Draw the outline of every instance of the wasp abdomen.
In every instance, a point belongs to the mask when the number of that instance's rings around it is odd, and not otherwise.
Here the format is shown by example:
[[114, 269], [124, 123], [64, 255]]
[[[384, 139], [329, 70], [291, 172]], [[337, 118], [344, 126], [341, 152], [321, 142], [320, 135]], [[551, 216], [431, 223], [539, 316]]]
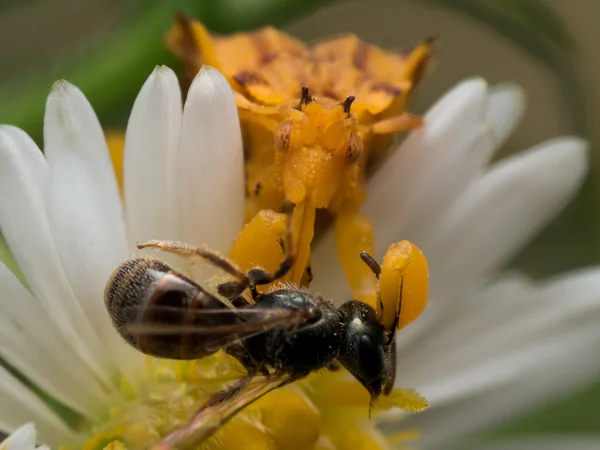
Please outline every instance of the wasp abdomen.
[[[163, 358], [188, 360], [201, 358], [217, 351], [220, 347], [211, 334], [195, 333], [189, 330], [224, 324], [224, 318], [220, 316], [198, 314], [198, 310], [207, 309], [213, 310], [226, 308], [220, 301], [191, 280], [176, 272], [162, 262], [148, 258], [135, 258], [125, 262], [112, 274], [105, 291], [105, 304], [117, 330], [127, 342], [145, 354]], [[142, 333], [132, 331], [135, 327], [146, 330]], [[173, 331], [165, 333], [166, 328]]]

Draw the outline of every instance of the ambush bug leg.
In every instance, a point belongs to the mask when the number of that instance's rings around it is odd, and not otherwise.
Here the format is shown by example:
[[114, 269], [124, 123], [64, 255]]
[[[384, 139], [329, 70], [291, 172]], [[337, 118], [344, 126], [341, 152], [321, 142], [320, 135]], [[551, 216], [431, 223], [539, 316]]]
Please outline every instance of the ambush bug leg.
[[426, 304], [428, 289], [428, 266], [425, 257], [419, 248], [411, 242], [404, 240], [390, 245], [384, 257], [379, 278], [379, 294], [383, 307], [382, 323], [387, 332], [392, 332], [405, 326], [417, 318], [423, 310]]
[[411, 80], [413, 85], [417, 85], [425, 72], [430, 62], [434, 44], [437, 38], [438, 37], [434, 36], [422, 41], [418, 46], [414, 48], [406, 62], [406, 69], [404, 73], [405, 79]]
[[372, 127], [372, 132], [376, 134], [389, 134], [407, 131], [415, 129], [423, 125], [424, 122], [422, 118], [404, 112], [403, 114], [384, 119], [376, 123]]
[[291, 240], [295, 243], [296, 253], [296, 258], [292, 269], [289, 276], [289, 281], [300, 286], [310, 259], [310, 247], [314, 234], [314, 228], [316, 213], [316, 208], [309, 202], [311, 201], [307, 199], [295, 205], [292, 215], [291, 226]]
[[292, 268], [296, 259], [296, 247], [293, 237], [291, 214], [282, 214], [267, 210], [262, 210], [250, 221], [238, 235], [229, 253], [230, 257], [241, 264], [248, 272], [248, 276], [251, 285], [256, 286], [267, 285], [284, 277]]
[[218, 59], [217, 53], [211, 37], [204, 25], [197, 21], [191, 19], [182, 14], [175, 14], [175, 24], [166, 37], [166, 45], [172, 51], [184, 62], [185, 80], [188, 86], [183, 86], [187, 89], [196, 75], [199, 69], [199, 62], [212, 66], [222, 72]]
[[[358, 213], [351, 213], [338, 216], [335, 223], [335, 234], [337, 250], [342, 267], [354, 298], [368, 304], [378, 311], [377, 292], [377, 279], [373, 275], [373, 269], [356, 256], [362, 253], [374, 255], [373, 230], [371, 223], [363, 216]], [[377, 263], [371, 258], [376, 265]]]
[[[239, 233], [233, 243], [229, 251], [228, 256], [233, 260], [237, 262], [242, 269], [247, 271], [260, 266], [265, 271], [272, 273], [276, 271], [280, 263], [284, 259], [285, 241], [285, 235], [287, 226], [286, 222], [287, 220], [286, 215], [269, 210], [260, 210], [244, 227]], [[259, 288], [260, 292], [265, 288]]]

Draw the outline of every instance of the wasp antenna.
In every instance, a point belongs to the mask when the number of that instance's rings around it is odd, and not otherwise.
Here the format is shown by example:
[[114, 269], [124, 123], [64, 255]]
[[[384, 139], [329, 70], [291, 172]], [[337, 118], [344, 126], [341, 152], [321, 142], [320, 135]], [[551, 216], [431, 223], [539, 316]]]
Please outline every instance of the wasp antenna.
[[355, 99], [355, 96], [348, 96], [342, 103], [343, 108], [345, 113], [349, 115], [350, 111], [351, 106]]
[[377, 278], [379, 278], [381, 271], [381, 267], [373, 257], [364, 251], [360, 253], [360, 257], [362, 260], [369, 268]]
[[308, 87], [302, 87], [302, 93], [300, 103], [300, 105], [306, 105], [312, 102], [313, 100]]

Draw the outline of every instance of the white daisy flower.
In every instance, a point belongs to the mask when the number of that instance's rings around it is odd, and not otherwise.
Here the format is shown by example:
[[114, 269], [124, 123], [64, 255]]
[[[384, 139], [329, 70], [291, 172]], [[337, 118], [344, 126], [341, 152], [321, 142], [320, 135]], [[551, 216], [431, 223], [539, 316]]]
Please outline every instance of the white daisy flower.
[[[27, 282], [27, 289], [5, 265], [0, 265], [0, 355], [30, 381], [81, 416], [81, 422], [69, 424], [7, 370], [0, 369], [0, 428], [8, 432], [31, 420], [37, 424], [40, 441], [55, 446], [65, 443], [79, 448], [88, 438], [87, 448], [102, 448], [116, 439], [129, 446], [147, 445], [182, 423], [204, 393], [240, 371], [222, 355], [187, 364], [144, 359], [124, 343], [112, 328], [103, 303], [103, 288], [113, 269], [134, 253], [134, 242], [152, 239], [178, 239], [194, 244], [205, 243], [224, 253], [243, 224], [243, 154], [235, 102], [227, 82], [216, 70], [204, 67], [195, 78], [183, 109], [177, 78], [169, 68], [157, 68], [143, 86], [132, 111], [127, 130], [124, 167], [124, 203], [121, 198], [100, 124], [82, 92], [66, 82], [56, 83], [47, 101], [44, 131], [44, 156], [26, 133], [12, 126], [0, 126], [0, 228]], [[471, 432], [576, 388], [599, 373], [600, 362], [586, 358], [600, 339], [600, 328], [592, 325], [600, 316], [600, 269], [580, 271], [538, 284], [517, 275], [496, 277], [501, 265], [557, 213], [576, 191], [586, 171], [586, 144], [577, 138], [558, 138], [488, 167], [489, 158], [516, 125], [525, 103], [521, 92], [511, 84], [489, 89], [483, 80], [473, 79], [460, 84], [430, 109], [423, 128], [411, 134], [369, 184], [364, 212], [374, 223], [379, 253], [392, 241], [408, 238], [424, 250], [430, 265], [430, 307], [418, 322], [399, 333], [397, 383], [425, 394], [432, 405], [427, 412], [409, 417], [398, 409], [367, 419], [367, 395], [349, 388], [336, 393], [335, 376], [321, 378], [271, 393], [228, 425], [233, 432], [219, 434], [213, 448], [236, 448], [245, 439], [267, 448], [347, 448], [358, 443], [384, 449], [410, 436], [402, 431], [419, 430], [421, 448], [447, 447]], [[342, 301], [349, 294], [332, 249], [332, 237], [327, 237], [314, 249], [314, 289]], [[358, 406], [361, 414], [350, 413], [349, 405]]]
[[46, 445], [36, 446], [37, 432], [34, 423], [28, 423], [23, 425], [14, 431], [4, 441], [0, 443], [0, 450], [47, 450], [49, 449]]

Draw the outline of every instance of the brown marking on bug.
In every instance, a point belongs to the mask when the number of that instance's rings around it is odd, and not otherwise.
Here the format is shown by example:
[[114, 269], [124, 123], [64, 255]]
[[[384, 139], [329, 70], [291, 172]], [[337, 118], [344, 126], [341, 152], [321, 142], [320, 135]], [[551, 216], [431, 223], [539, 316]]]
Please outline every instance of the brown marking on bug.
[[353, 57], [352, 61], [355, 67], [363, 71], [366, 71], [368, 58], [370, 51], [368, 46], [366, 43], [359, 41], [357, 44]]
[[274, 140], [275, 148], [283, 153], [289, 149], [292, 131], [293, 125], [290, 120], [285, 120], [278, 125], [274, 133]]
[[371, 88], [374, 92], [375, 91], [383, 92], [393, 97], [395, 97], [401, 94], [403, 90], [399, 88], [390, 84], [383, 82], [376, 82], [372, 84]]
[[267, 83], [265, 79], [261, 77], [258, 73], [250, 71], [244, 71], [234, 74], [233, 79], [241, 85], [241, 86], [246, 87], [253, 84], [265, 84]]

